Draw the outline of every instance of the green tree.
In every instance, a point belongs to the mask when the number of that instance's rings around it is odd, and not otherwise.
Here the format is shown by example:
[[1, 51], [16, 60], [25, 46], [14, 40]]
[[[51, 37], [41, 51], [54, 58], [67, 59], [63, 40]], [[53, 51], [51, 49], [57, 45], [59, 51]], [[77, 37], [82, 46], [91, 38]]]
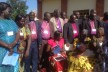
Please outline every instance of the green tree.
[[12, 17], [11, 15], [12, 19], [15, 19], [16, 15], [20, 13], [22, 14], [26, 14], [26, 10], [28, 9], [28, 6], [26, 6], [26, 0], [7, 0], [7, 4], [8, 2], [12, 7]]

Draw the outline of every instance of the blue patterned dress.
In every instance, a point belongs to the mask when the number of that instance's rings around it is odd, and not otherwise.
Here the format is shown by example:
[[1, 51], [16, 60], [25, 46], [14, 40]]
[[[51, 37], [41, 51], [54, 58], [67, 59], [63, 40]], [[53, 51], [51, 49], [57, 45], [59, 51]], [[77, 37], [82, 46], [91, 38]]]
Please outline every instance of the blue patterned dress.
[[[17, 31], [18, 33], [18, 28], [15, 22], [12, 20], [0, 19], [0, 40], [8, 44], [12, 43], [15, 39], [16, 35]], [[5, 55], [8, 50], [5, 48], [1, 46], [0, 47], [0, 72], [18, 72], [18, 64], [14, 67], [15, 66], [2, 65], [2, 62]], [[13, 32], [13, 35], [9, 36], [8, 33], [9, 32]], [[17, 44], [14, 48], [14, 51], [17, 51]]]

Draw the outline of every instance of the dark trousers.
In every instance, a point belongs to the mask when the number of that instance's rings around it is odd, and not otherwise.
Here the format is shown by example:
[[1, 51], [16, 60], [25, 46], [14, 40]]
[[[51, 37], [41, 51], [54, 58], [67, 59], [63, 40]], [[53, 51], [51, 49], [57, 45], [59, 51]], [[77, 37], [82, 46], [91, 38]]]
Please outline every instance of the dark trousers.
[[47, 40], [42, 40], [42, 46], [39, 50], [39, 58], [40, 62], [38, 63], [42, 64], [42, 63], [44, 56], [46, 56], [45, 52], [46, 54], [47, 44]]
[[[24, 69], [25, 67], [24, 72], [26, 72], [37, 72], [38, 60], [38, 50], [37, 41], [35, 41], [31, 42], [31, 43], [29, 55], [29, 57], [25, 58], [25, 66]], [[30, 65], [31, 67], [31, 71], [30, 70]]]

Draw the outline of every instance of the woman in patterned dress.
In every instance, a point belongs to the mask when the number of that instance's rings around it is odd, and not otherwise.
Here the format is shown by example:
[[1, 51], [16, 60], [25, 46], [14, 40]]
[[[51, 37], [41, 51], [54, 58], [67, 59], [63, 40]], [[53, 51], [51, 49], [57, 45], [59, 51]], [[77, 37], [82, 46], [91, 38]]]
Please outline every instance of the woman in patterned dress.
[[29, 54], [29, 51], [31, 42], [30, 31], [27, 25], [25, 25], [25, 16], [20, 14], [18, 15], [17, 15], [15, 20], [19, 28], [20, 34], [19, 44], [18, 51], [20, 54], [19, 62], [20, 62], [19, 72], [23, 72], [24, 71], [23, 60], [25, 56], [26, 58]]
[[68, 68], [67, 72], [93, 72], [91, 71], [93, 68], [91, 64], [90, 64], [88, 59], [87, 56], [83, 56], [83, 54], [86, 50], [86, 45], [82, 43], [78, 43], [74, 52], [73, 53], [69, 53], [68, 60]]

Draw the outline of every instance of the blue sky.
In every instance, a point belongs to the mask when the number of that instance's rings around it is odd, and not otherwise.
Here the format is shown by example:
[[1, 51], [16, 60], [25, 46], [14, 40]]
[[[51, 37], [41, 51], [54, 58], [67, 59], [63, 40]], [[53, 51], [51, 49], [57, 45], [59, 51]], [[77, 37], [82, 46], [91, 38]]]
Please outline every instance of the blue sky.
[[[37, 10], [37, 0], [27, 0], [27, 3], [26, 3], [28, 7], [27, 13], [28, 13], [33, 10]], [[8, 0], [0, 0], [0, 2], [6, 2]]]
[[28, 7], [27, 13], [28, 13], [32, 10], [37, 10], [37, 0], [27, 0], [27, 3], [26, 3], [29, 8]]

